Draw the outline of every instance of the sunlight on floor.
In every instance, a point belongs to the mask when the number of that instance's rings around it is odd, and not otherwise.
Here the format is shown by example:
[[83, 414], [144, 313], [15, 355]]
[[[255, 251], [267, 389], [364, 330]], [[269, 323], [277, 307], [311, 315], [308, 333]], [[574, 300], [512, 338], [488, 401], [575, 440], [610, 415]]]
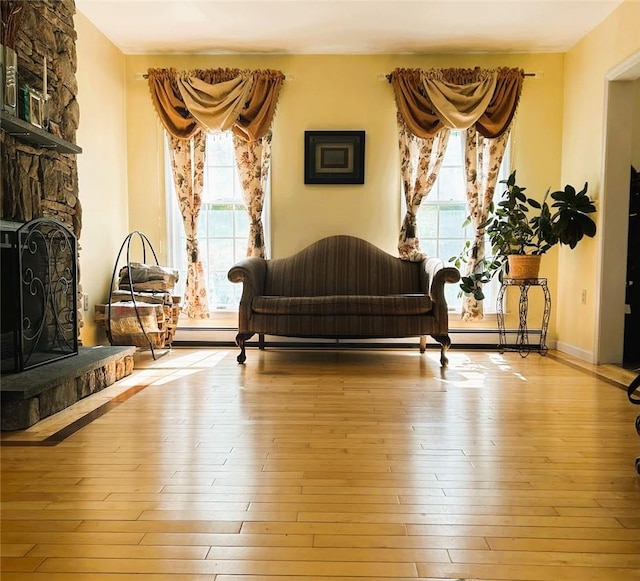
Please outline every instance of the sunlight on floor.
[[[202, 371], [216, 367], [228, 356], [235, 357], [236, 348], [173, 348], [155, 360], [150, 351], [136, 351], [134, 370], [130, 375], [88, 398], [82, 399], [72, 406], [39, 422], [30, 428], [17, 432], [6, 432], [1, 435], [2, 441], [44, 441], [64, 428], [108, 404], [119, 401], [148, 386], [163, 386], [174, 380], [193, 376]], [[515, 363], [502, 353], [486, 352], [479, 358], [477, 352], [470, 352], [451, 350], [448, 354], [450, 363], [445, 376], [441, 369], [439, 377], [434, 377], [433, 370], [440, 369], [438, 354], [430, 351], [425, 354], [401, 351], [404, 356], [411, 355], [420, 359], [420, 377], [430, 376], [437, 380], [438, 390], [448, 390], [451, 384], [477, 390], [490, 388], [489, 377], [495, 377], [496, 370], [506, 378], [510, 377], [521, 385], [534, 386], [530, 373], [536, 376], [542, 373], [547, 358], [559, 360], [623, 388], [636, 376], [632, 373], [613, 366], [595, 366], [574, 359], [561, 353], [551, 352], [544, 358], [532, 352], [527, 358], [517, 358], [518, 362], [523, 361], [527, 366], [514, 373]], [[276, 355], [294, 351], [289, 349], [278, 350], [274, 349], [266, 352], [256, 352], [251, 354], [258, 359], [257, 364], [262, 373], [267, 373], [268, 361], [277, 359]], [[327, 350], [322, 356], [358, 358], [357, 350], [337, 350], [333, 356]], [[238, 386], [238, 392], [242, 391], [244, 387]]]

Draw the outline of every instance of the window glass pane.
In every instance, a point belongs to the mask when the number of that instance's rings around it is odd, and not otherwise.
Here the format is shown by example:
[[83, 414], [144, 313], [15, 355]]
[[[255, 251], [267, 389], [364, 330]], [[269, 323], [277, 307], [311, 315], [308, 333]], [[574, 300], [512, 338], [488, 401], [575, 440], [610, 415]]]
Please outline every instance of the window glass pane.
[[208, 256], [209, 254], [208, 267], [210, 270], [227, 272], [234, 263], [233, 248], [234, 250], [234, 240], [230, 238], [228, 239], [209, 239], [208, 244]]
[[214, 166], [229, 166], [233, 165], [233, 148], [229, 146], [232, 140], [229, 134], [221, 134], [217, 135], [208, 135], [206, 148], [207, 147], [206, 155], [207, 159], [207, 165]]
[[451, 131], [443, 161], [443, 167], [452, 166], [460, 167], [463, 166], [463, 155], [462, 132], [458, 131]]
[[236, 301], [234, 289], [235, 284], [230, 282], [227, 278], [226, 272], [215, 272], [210, 287], [213, 295], [213, 299], [214, 308], [229, 307], [233, 306]]
[[209, 168], [208, 173], [207, 190], [205, 198], [207, 201], [228, 200], [233, 199], [234, 167], [217, 167], [215, 168]]
[[[208, 240], [206, 236], [198, 236], [199, 252], [199, 257], [206, 275], [209, 265]], [[186, 251], [184, 254], [185, 260], [184, 262], [185, 266], [185, 272], [184, 276], [186, 282]], [[185, 242], [185, 248], [186, 246], [186, 240]]]
[[437, 240], [431, 239], [420, 239], [420, 246], [425, 254], [429, 257], [438, 257], [437, 248]]
[[445, 295], [447, 302], [449, 308], [462, 304], [462, 297], [458, 296], [460, 290], [459, 285], [445, 284]]
[[208, 230], [208, 217], [209, 213], [208, 210], [208, 206], [202, 203], [199, 213], [197, 225], [198, 231], [198, 237], [205, 235]]
[[234, 177], [234, 181], [233, 185], [234, 191], [233, 199], [244, 206], [244, 202], [242, 186], [240, 179], [239, 174], [235, 165], [234, 166], [234, 172], [233, 170]]
[[435, 256], [439, 256], [442, 260], [446, 261], [450, 258], [459, 254], [461, 249], [464, 245], [465, 241], [464, 239], [440, 239], [438, 247], [438, 252]]
[[204, 202], [201, 207], [200, 213], [200, 217], [198, 227], [199, 236], [203, 236], [206, 237], [210, 235], [210, 228], [214, 227], [211, 214], [213, 211], [213, 206]]
[[422, 240], [433, 239], [437, 238], [438, 232], [438, 206], [434, 205], [428, 205], [423, 203], [417, 213], [418, 237]]
[[466, 201], [466, 196], [465, 185], [463, 172], [461, 166], [455, 167], [442, 167], [438, 176], [439, 194], [439, 201], [455, 200]]
[[235, 254], [234, 263], [246, 257], [247, 253], [248, 241], [248, 237], [243, 239], [235, 238]]
[[208, 235], [211, 237], [233, 237], [233, 226], [234, 214], [232, 206], [220, 205], [210, 206], [209, 215], [209, 222]]
[[236, 205], [234, 214], [235, 220], [235, 234], [236, 238], [240, 237], [244, 238], [248, 238], [249, 232], [249, 219], [248, 214], [246, 210], [243, 206]]
[[464, 238], [462, 229], [461, 227], [467, 215], [467, 211], [464, 205], [441, 205], [439, 214], [440, 224], [440, 232], [442, 237], [453, 237]]

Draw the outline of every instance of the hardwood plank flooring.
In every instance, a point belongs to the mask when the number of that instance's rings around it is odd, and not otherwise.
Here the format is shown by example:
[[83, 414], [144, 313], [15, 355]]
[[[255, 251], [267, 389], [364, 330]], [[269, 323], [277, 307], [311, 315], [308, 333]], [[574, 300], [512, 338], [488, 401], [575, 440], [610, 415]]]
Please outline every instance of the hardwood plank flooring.
[[281, 349], [249, 350], [246, 366], [236, 364], [236, 349], [176, 349], [155, 361], [139, 352], [133, 375], [26, 430], [1, 434], [1, 580], [6, 581], [346, 581], [427, 579], [481, 581], [640, 581], [640, 478], [633, 467], [640, 445], [634, 422], [640, 408], [629, 403], [622, 387], [629, 378], [617, 369], [612, 375], [554, 352], [522, 358], [516, 353], [451, 351], [449, 368], [440, 368], [437, 350], [309, 350]]

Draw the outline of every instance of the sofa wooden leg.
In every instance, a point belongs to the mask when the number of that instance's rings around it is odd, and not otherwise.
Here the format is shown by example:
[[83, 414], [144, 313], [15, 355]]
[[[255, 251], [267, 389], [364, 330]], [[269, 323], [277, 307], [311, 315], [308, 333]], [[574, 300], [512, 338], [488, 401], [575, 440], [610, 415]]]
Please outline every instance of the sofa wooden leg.
[[265, 335], [264, 333], [260, 333], [258, 336], [259, 344], [259, 348], [260, 350], [264, 350], [265, 348]]
[[253, 333], [238, 333], [236, 337], [236, 343], [238, 347], [240, 347], [241, 351], [237, 358], [237, 363], [242, 364], [246, 361], [245, 342], [255, 334]]
[[420, 354], [425, 353], [426, 349], [427, 339], [426, 335], [422, 335], [421, 337], [420, 335], [420, 345], [419, 343]]
[[451, 340], [448, 334], [442, 334], [438, 335], [431, 335], [437, 342], [441, 344], [441, 356], [440, 358], [441, 366], [445, 367], [448, 363], [448, 359], [446, 356], [446, 352], [449, 348], [451, 344]]

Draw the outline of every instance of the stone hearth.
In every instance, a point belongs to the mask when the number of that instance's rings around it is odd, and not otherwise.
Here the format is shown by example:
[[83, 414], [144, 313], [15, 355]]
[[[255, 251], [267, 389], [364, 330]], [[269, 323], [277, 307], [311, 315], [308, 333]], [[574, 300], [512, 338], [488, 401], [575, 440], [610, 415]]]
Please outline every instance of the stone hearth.
[[82, 399], [105, 388], [132, 373], [134, 366], [133, 356], [137, 348], [130, 346], [100, 346], [96, 347], [79, 347], [79, 354], [19, 373], [8, 375], [3, 375], [0, 381], [1, 405], [1, 431], [18, 430], [28, 428], [44, 418], [60, 411]]

